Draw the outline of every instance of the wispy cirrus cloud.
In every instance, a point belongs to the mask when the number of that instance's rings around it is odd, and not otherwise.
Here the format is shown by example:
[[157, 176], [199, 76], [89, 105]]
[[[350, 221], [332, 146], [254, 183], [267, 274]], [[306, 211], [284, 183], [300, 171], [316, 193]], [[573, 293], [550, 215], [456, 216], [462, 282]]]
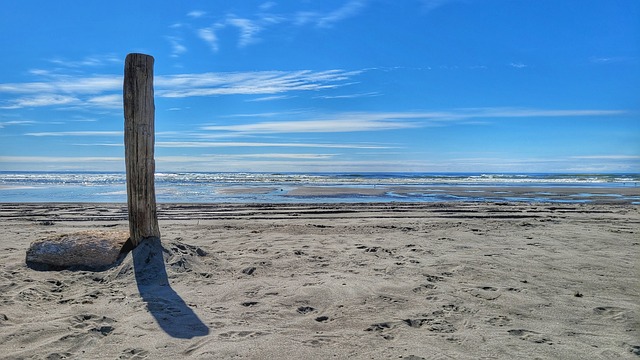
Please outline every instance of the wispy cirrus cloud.
[[52, 106], [59, 105], [68, 105], [78, 103], [79, 99], [75, 97], [71, 96], [60, 95], [54, 94], [45, 95], [31, 96], [14, 99], [5, 104], [0, 106], [0, 109], [16, 109], [34, 107]]
[[122, 77], [113, 75], [96, 75], [86, 76], [48, 73], [47, 75], [41, 77], [39, 81], [18, 83], [0, 83], [0, 93], [27, 94], [49, 94], [53, 93], [66, 94], [95, 94], [106, 91], [121, 90], [122, 84]]
[[[273, 147], [296, 148], [318, 148], [341, 149], [386, 149], [395, 148], [397, 147], [380, 144], [360, 144], [338, 143], [315, 143], [293, 142], [215, 142], [193, 141], [161, 141], [156, 143], [156, 147], [161, 148], [217, 148], [240, 147], [248, 148], [253, 147]], [[114, 144], [118, 146], [123, 146], [119, 144]]]
[[9, 163], [48, 163], [52, 162], [59, 163], [65, 163], [86, 162], [90, 163], [100, 161], [116, 162], [120, 162], [124, 161], [124, 157], [89, 157], [91, 156], [83, 157], [68, 157], [46, 156], [0, 156], [0, 162]]
[[[302, 159], [306, 160], [325, 159], [330, 159], [335, 157], [340, 154], [328, 154], [306, 153], [251, 153], [249, 154], [219, 154], [203, 155], [199, 158], [205, 159], [209, 158], [226, 159]], [[164, 159], [168, 159], [170, 157], [164, 157]]]
[[597, 64], [611, 64], [624, 63], [631, 62], [635, 59], [631, 57], [621, 56], [594, 56], [589, 59], [590, 62]]
[[0, 129], [10, 126], [14, 126], [19, 125], [17, 126], [24, 125], [31, 125], [36, 123], [35, 121], [27, 120], [12, 120], [8, 121], [0, 121]]
[[[612, 116], [624, 114], [626, 111], [616, 110], [602, 110], [580, 109], [574, 110], [552, 109], [500, 108], [476, 108], [472, 109], [460, 109], [452, 111], [412, 112], [346, 112], [314, 117], [310, 118], [308, 114], [302, 115], [297, 120], [268, 121], [231, 125], [211, 125], [202, 127], [201, 130], [223, 132], [233, 132], [241, 134], [309, 133], [365, 132], [370, 131], [383, 131], [427, 127], [451, 125], [459, 123], [481, 125], [487, 122], [483, 121], [477, 121], [473, 119], [502, 119], [532, 117], [561, 117]], [[262, 117], [262, 114], [255, 114], [255, 118]], [[247, 117], [251, 114], [243, 114], [242, 117]]]
[[206, 15], [207, 14], [205, 11], [199, 10], [194, 10], [187, 13], [188, 18], [189, 17], [194, 18], [200, 18]]
[[331, 27], [336, 23], [356, 15], [366, 6], [366, 2], [362, 0], [352, 0], [349, 1], [339, 8], [326, 14], [319, 15], [315, 22], [317, 26], [322, 27]]
[[521, 62], [511, 62], [509, 65], [509, 66], [514, 68], [519, 69], [527, 68], [529, 66]]
[[178, 57], [186, 52], [187, 52], [187, 48], [183, 43], [183, 39], [177, 36], [168, 36], [167, 39], [170, 42], [172, 50], [171, 51], [171, 57]]
[[[348, 85], [351, 80], [363, 71], [328, 70], [323, 71], [302, 70], [298, 71], [271, 71], [181, 74], [173, 75], [160, 75], [155, 77], [156, 97], [177, 98], [230, 95], [263, 95], [284, 96], [284, 93], [298, 91], [316, 91], [336, 88]], [[0, 83], [0, 109], [11, 109], [62, 106], [97, 107], [110, 109], [122, 107], [122, 75], [75, 75], [47, 73], [39, 76], [38, 81], [18, 83]]]
[[314, 98], [329, 99], [351, 99], [355, 98], [372, 97], [378, 96], [382, 95], [378, 92], [369, 92], [365, 93], [357, 93], [353, 94], [337, 95], [325, 95], [317, 96]]
[[579, 159], [600, 160], [640, 160], [640, 155], [586, 155], [584, 156], [572, 156], [571, 159]]
[[278, 4], [272, 1], [267, 1], [259, 6], [260, 10], [265, 11], [269, 10], [277, 5]]
[[205, 42], [210, 48], [213, 52], [217, 52], [219, 49], [219, 41], [217, 36], [213, 27], [209, 27], [205, 28], [197, 29], [197, 36]]
[[155, 92], [159, 97], [177, 98], [195, 96], [210, 96], [223, 95], [278, 94], [291, 91], [314, 91], [344, 86], [347, 80], [361, 73], [360, 71], [348, 71], [338, 70], [318, 71], [305, 70], [292, 72], [280, 71], [272, 71], [225, 73], [184, 74], [159, 77], [156, 83], [159, 89]]
[[26, 133], [23, 135], [30, 136], [40, 137], [51, 136], [59, 137], [62, 136], [78, 136], [82, 137], [93, 136], [123, 136], [123, 131], [61, 131], [57, 132], [36, 132]]
[[257, 41], [256, 35], [262, 30], [262, 26], [261, 26], [256, 22], [245, 18], [231, 17], [227, 20], [227, 24], [228, 24], [237, 28], [240, 33], [239, 43], [238, 44], [239, 47], [245, 47]]
[[[156, 141], [155, 146], [157, 148], [195, 149], [218, 148], [297, 148], [342, 149], [397, 149], [401, 147], [393, 145], [378, 143], [332, 143], [328, 142], [324, 143], [318, 142], [278, 142], [256, 141]], [[75, 143], [74, 146], [103, 147], [124, 147], [123, 142], [95, 142], [91, 143]], [[81, 136], [79, 132], [72, 133], [68, 132], [34, 133], [38, 136]], [[208, 139], [207, 135], [190, 134], [190, 138], [197, 138]], [[92, 136], [100, 136], [102, 135], [96, 134]], [[122, 136], [122, 131], [118, 134]]]
[[59, 66], [72, 68], [91, 67], [98, 67], [117, 64], [121, 64], [121, 59], [113, 54], [108, 54], [104, 55], [96, 55], [88, 56], [82, 59], [78, 60], [71, 60], [60, 57], [56, 57], [49, 60], [49, 62]]
[[246, 101], [253, 102], [273, 101], [278, 100], [284, 100], [289, 99], [294, 97], [295, 96], [283, 95], [274, 95], [272, 96], [266, 96], [248, 100]]
[[206, 24], [198, 24], [198, 19], [204, 16], [204, 12], [194, 11], [187, 15], [194, 20], [190, 26], [195, 29], [195, 35], [206, 43], [213, 52], [218, 52], [220, 48], [219, 34], [223, 29], [234, 28], [238, 31], [237, 47], [242, 48], [260, 42], [259, 34], [279, 24], [288, 24], [296, 27], [305, 26], [314, 26], [318, 28], [330, 28], [347, 19], [357, 16], [368, 5], [366, 0], [348, 0], [342, 5], [335, 9], [322, 11], [306, 10], [288, 14], [278, 13], [270, 11], [278, 4], [271, 2], [266, 2], [259, 6], [254, 13], [241, 16], [233, 13], [228, 13], [212, 23]]
[[526, 108], [504, 107], [491, 107], [487, 108], [470, 108], [458, 110], [452, 113], [459, 117], [472, 118], [508, 118], [531, 117], [574, 117], [597, 116], [612, 116], [624, 114], [628, 112], [624, 110], [584, 109], [546, 109]]
[[420, 116], [407, 113], [386, 114], [374, 113], [345, 113], [314, 120], [284, 121], [261, 122], [249, 124], [209, 126], [202, 127], [203, 130], [216, 131], [230, 131], [234, 132], [258, 134], [281, 133], [321, 133], [374, 131], [403, 129], [420, 126], [419, 124], [411, 122], [396, 120], [416, 118]]
[[195, 32], [198, 38], [199, 38], [205, 42], [213, 52], [219, 52], [220, 44], [218, 33], [224, 29], [230, 27], [234, 28], [239, 32], [237, 47], [242, 48], [259, 41], [257, 34], [263, 30], [265, 23], [273, 22], [273, 18], [269, 21], [265, 20], [257, 20], [239, 17], [233, 14], [228, 14], [224, 20], [218, 21], [208, 26], [198, 28]]

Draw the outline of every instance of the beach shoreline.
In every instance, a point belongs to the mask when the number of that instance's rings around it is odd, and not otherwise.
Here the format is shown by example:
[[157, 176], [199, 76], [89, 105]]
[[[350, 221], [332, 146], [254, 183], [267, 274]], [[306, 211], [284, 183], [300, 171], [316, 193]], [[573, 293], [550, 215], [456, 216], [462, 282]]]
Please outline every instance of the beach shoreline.
[[[155, 182], [157, 201], [161, 203], [295, 203], [424, 202], [472, 201], [477, 202], [570, 202], [608, 204], [640, 204], [640, 174], [483, 174], [479, 173], [459, 174], [398, 173], [320, 174], [218, 173], [158, 173]], [[49, 202], [98, 202], [103, 203], [126, 202], [125, 174], [113, 173], [20, 173], [0, 172], [0, 202], [28, 203]]]
[[[95, 229], [119, 231], [128, 229], [125, 203], [0, 203], [0, 338], [6, 358], [176, 358], [321, 359], [542, 358], [591, 359], [636, 358], [640, 352], [638, 333], [640, 326], [640, 284], [638, 277], [640, 207], [628, 204], [485, 202], [408, 203], [158, 204], [158, 209], [167, 278], [174, 296], [151, 296], [142, 286], [130, 253], [113, 268], [100, 272], [62, 270], [45, 272], [29, 269], [23, 261], [28, 244], [45, 236]], [[188, 312], [207, 328], [185, 327]]]

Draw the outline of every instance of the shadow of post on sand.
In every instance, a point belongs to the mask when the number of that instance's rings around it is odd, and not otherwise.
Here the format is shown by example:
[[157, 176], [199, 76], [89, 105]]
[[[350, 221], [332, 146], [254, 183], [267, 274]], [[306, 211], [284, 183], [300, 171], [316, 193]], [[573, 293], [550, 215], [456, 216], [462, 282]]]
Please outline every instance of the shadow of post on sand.
[[153, 237], [144, 239], [136, 248], [131, 251], [133, 259], [134, 269], [136, 281], [139, 292], [149, 311], [163, 330], [170, 336], [175, 338], [190, 339], [194, 337], [209, 335], [209, 329], [198, 317], [194, 312], [170, 286], [165, 266], [162, 243], [159, 238]]

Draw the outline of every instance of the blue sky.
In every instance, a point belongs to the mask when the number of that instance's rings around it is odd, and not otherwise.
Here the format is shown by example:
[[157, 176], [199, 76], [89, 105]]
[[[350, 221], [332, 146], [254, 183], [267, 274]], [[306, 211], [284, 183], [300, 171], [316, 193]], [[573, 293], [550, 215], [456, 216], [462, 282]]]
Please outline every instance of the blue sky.
[[156, 171], [273, 171], [316, 172], [397, 171], [442, 172], [640, 172], [640, 0], [406, 0], [240, 1], [45, 1], [23, 0], [3, 2], [0, 29], [0, 170], [77, 170], [124, 171], [122, 88], [123, 65], [126, 53], [141, 52], [155, 56]]

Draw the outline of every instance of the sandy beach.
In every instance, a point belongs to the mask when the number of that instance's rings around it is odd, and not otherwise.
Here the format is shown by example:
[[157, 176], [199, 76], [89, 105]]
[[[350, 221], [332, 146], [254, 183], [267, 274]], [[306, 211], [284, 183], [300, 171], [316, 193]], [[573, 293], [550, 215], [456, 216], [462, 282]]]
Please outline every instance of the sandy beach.
[[139, 271], [154, 249], [140, 247], [101, 273], [82, 270], [38, 271], [25, 265], [25, 253], [30, 243], [47, 236], [87, 230], [127, 231], [126, 204], [0, 204], [0, 359], [179, 359], [620, 359], [637, 359], [640, 354], [640, 209], [637, 205], [619, 204], [450, 202], [414, 204], [385, 203], [353, 204], [159, 204], [164, 262], [147, 267], [156, 273]]

